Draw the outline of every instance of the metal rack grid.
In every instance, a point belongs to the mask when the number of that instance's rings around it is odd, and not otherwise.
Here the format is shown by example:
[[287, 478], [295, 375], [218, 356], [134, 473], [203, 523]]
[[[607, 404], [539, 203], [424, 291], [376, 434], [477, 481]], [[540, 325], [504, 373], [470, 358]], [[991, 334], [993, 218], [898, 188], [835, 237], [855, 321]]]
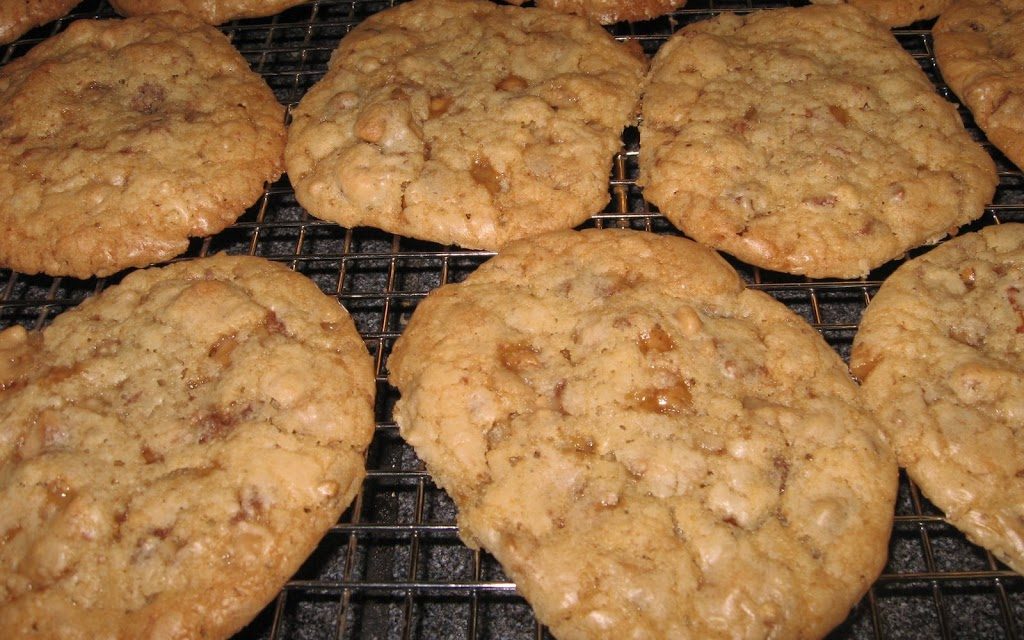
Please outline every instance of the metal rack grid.
[[[390, 415], [397, 393], [386, 384], [386, 357], [418, 301], [440, 284], [462, 280], [490, 255], [420, 242], [369, 229], [348, 230], [310, 217], [296, 202], [287, 178], [281, 179], [233, 226], [211, 238], [194, 241], [182, 260], [222, 251], [259, 255], [285, 263], [308, 276], [348, 308], [376, 361], [378, 397], [376, 434], [368, 452], [368, 476], [356, 501], [279, 595], [237, 638], [353, 638], [483, 639], [550, 638], [491, 556], [465, 548], [457, 537], [454, 508], [447, 496], [433, 485], [412, 450], [401, 441]], [[830, 638], [1017, 638], [1024, 634], [1024, 578], [1000, 566], [989, 554], [967, 542], [903, 475], [900, 484], [889, 562], [882, 576]], [[267, 19], [237, 21], [221, 27], [257, 71], [263, 75], [281, 102], [292, 107], [321, 75], [338, 40], [365, 17], [391, 5], [373, 0], [314, 0]], [[749, 284], [770, 294], [807, 319], [845, 359], [862, 310], [898, 260], [857, 281], [811, 280], [764, 271], [732, 261]], [[117, 281], [118, 277], [81, 281], [0, 271], [0, 328], [17, 323], [40, 328], [58, 314]], [[585, 225], [629, 227], [657, 233], [677, 233], [644, 199], [636, 184], [639, 143], [635, 127], [623, 134], [623, 148], [614, 161], [610, 204]], [[695, 0], [671, 16], [644, 23], [609, 27], [616, 38], [636, 40], [651, 55], [678, 27], [721, 11], [782, 7], [801, 2]], [[987, 144], [1000, 169], [1000, 185], [992, 204], [972, 229], [1004, 221], [1024, 221], [1024, 175]], [[74, 19], [113, 17], [106, 0], [86, 0], [67, 18], [38, 29], [0, 51], [0, 64], [15, 58]], [[927, 23], [894, 32], [944, 96], [956, 101], [936, 70]], [[975, 138], [984, 139], [965, 108], [960, 112]]]

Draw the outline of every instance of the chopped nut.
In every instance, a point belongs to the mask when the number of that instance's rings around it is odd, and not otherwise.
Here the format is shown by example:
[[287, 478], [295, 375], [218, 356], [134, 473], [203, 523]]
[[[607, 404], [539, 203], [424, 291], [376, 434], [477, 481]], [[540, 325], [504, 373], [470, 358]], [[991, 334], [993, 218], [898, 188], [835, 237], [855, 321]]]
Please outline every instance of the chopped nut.
[[960, 272], [959, 275], [961, 280], [968, 289], [973, 289], [976, 282], [976, 272], [974, 268], [966, 265]]
[[829, 105], [828, 109], [830, 114], [844, 127], [848, 125], [850, 121], [850, 117], [845, 109], [837, 105]]
[[317, 486], [317, 493], [326, 498], [333, 498], [339, 493], [340, 487], [338, 482], [332, 480], [323, 483]]
[[273, 311], [269, 311], [264, 317], [263, 326], [268, 333], [273, 334], [280, 334], [285, 333], [286, 327], [280, 320]]
[[144, 83], [139, 88], [131, 100], [130, 104], [130, 108], [134, 111], [147, 115], [155, 114], [163, 104], [166, 98], [166, 91], [162, 86], [151, 83]]
[[569, 435], [568, 439], [573, 449], [578, 452], [583, 453], [592, 453], [596, 446], [594, 439], [591, 436], [575, 433]]
[[140, 452], [146, 465], [164, 461], [164, 456], [159, 452], [154, 450], [147, 445], [143, 445]]
[[360, 112], [355, 124], [355, 133], [358, 138], [368, 143], [375, 144], [381, 141], [384, 137], [386, 125], [386, 114], [374, 104]]
[[952, 327], [948, 330], [947, 334], [949, 338], [955, 341], [975, 348], [980, 346], [983, 344], [983, 340], [965, 327]]
[[821, 207], [831, 207], [835, 205], [837, 201], [837, 197], [833, 194], [823, 196], [819, 196], [803, 199], [803, 204]]
[[194, 417], [192, 421], [197, 431], [198, 435], [197, 440], [199, 444], [204, 444], [213, 440], [225, 439], [234, 429], [238, 422], [238, 417], [223, 411], [214, 411], [203, 415]]
[[441, 94], [443, 95], [432, 96], [430, 97], [428, 107], [428, 118], [436, 118], [446, 113], [454, 102], [451, 96]]
[[674, 315], [677, 322], [678, 322], [681, 333], [686, 337], [691, 338], [699, 334], [703, 328], [703, 324], [699, 315], [696, 310], [689, 306], [684, 305], [677, 308]]

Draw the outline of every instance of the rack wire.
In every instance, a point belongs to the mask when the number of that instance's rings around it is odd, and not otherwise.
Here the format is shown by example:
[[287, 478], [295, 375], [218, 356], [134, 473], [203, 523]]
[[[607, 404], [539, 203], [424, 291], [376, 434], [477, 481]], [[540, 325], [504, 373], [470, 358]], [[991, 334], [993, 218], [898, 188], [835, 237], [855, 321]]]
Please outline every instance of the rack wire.
[[[412, 450], [401, 440], [391, 417], [397, 392], [386, 384], [387, 356], [418, 301], [439, 285], [462, 280], [491, 255], [421, 242], [370, 229], [347, 229], [312, 218], [297, 203], [287, 178], [281, 178], [239, 221], [214, 237], [193, 242], [182, 260], [224, 251], [257, 255], [285, 263], [314, 280], [324, 292], [337, 297], [349, 310], [375, 359], [378, 394], [376, 433], [367, 455], [368, 476], [355, 502], [271, 604], [237, 638], [242, 639], [550, 639], [491, 556], [465, 547], [458, 539], [453, 504], [432, 482]], [[1024, 579], [967, 542], [902, 474], [889, 561], [879, 580], [830, 639], [1019, 638], [1024, 630]], [[313, 0], [269, 18], [231, 22], [221, 28], [289, 109], [323, 74], [339, 39], [366, 17], [392, 4], [373, 0]], [[882, 281], [901, 261], [895, 261], [856, 281], [807, 279], [769, 272], [732, 261], [750, 286], [767, 292], [804, 317], [846, 359], [862, 312]], [[120, 277], [86, 280], [29, 276], [0, 269], [0, 328], [16, 324], [40, 329], [56, 315], [117, 281]], [[678, 233], [644, 199], [636, 184], [639, 143], [636, 128], [628, 128], [613, 166], [610, 204], [583, 226], [625, 227], [666, 234]], [[647, 22], [609, 27], [616, 38], [636, 41], [651, 55], [679, 27], [721, 12], [783, 7], [801, 2], [695, 0], [670, 16]], [[1024, 175], [985, 142], [999, 166], [1000, 186], [985, 214], [971, 229], [1006, 221], [1024, 221]], [[0, 63], [7, 63], [74, 20], [115, 16], [105, 0], [85, 0], [68, 17], [47, 25], [0, 49]], [[945, 97], [956, 102], [935, 66], [928, 22], [893, 32]], [[962, 104], [959, 111], [974, 138], [985, 140]]]

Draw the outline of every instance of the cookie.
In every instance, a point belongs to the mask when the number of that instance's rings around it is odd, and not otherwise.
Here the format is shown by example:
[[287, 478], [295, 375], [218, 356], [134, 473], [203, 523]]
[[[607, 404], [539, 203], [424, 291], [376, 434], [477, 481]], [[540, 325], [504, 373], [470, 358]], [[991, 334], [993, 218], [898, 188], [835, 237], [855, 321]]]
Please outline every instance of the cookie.
[[305, 277], [261, 258], [218, 256], [137, 272], [57, 318], [41, 332], [27, 332], [18, 325], [0, 333], [0, 555], [0, 625], [7, 637], [85, 638], [224, 638], [245, 625], [282, 587], [355, 495], [364, 474], [363, 454], [373, 431], [374, 376], [371, 360], [347, 313]]
[[292, 114], [285, 164], [299, 203], [313, 215], [349, 227], [365, 225], [420, 239], [478, 249], [495, 249], [513, 239], [548, 230], [573, 227], [601, 210], [609, 199], [609, 176], [613, 154], [621, 147], [620, 131], [633, 119], [645, 63], [632, 50], [615, 42], [604, 29], [582, 18], [536, 9], [501, 6], [482, 0], [415, 0], [371, 16], [340, 41], [326, 76], [308, 91]]
[[69, 13], [81, 0], [7, 0], [0, 4], [0, 45], [12, 42], [33, 28], [46, 24]]
[[390, 379], [402, 394], [394, 413], [402, 434], [457, 505], [462, 539], [492, 552], [557, 638], [818, 637], [843, 620], [884, 566], [897, 480], [895, 463], [872, 418], [858, 406], [856, 389], [843, 362], [806, 322], [763, 293], [745, 289], [735, 271], [710, 250], [685, 239], [624, 230], [556, 231], [512, 244], [461, 283], [440, 287], [419, 304], [389, 359]]
[[126, 16], [148, 15], [172, 11], [181, 12], [192, 16], [206, 23], [215, 25], [224, 23], [234, 19], [272, 16], [288, 8], [307, 2], [309, 0], [110, 0], [111, 6], [120, 14]]
[[932, 30], [936, 59], [943, 77], [950, 87], [972, 112], [975, 120], [991, 142], [1019, 167], [1024, 168], [1024, 36], [1024, 0], [995, 0], [975, 1], [961, 0], [944, 12]]
[[951, 230], [980, 216], [998, 181], [992, 159], [965, 131], [954, 106], [940, 97], [915, 61], [902, 49], [887, 29], [855, 8], [841, 5], [764, 11], [743, 16], [728, 14], [686, 26], [663, 46], [654, 59], [644, 97], [640, 168], [645, 198], [659, 207], [666, 217], [693, 238], [762, 268], [815, 277], [857, 277], [919, 245], [937, 241]]
[[219, 31], [178, 13], [122, 20], [79, 20], [0, 70], [0, 265], [22, 272], [83, 277], [102, 275], [171, 258], [187, 249], [189, 237], [213, 234], [230, 224], [263, 193], [265, 181], [274, 181], [283, 170], [284, 112], [269, 88]]
[[[584, 16], [601, 24], [610, 24], [622, 21], [634, 22], [648, 20], [671, 12], [685, 5], [685, 0], [538, 0], [536, 6], [550, 10]], [[526, 0], [511, 0], [511, 4], [522, 5]]]
[[1024, 225], [1006, 223], [961, 236], [901, 266], [883, 284], [865, 312], [853, 345], [850, 364], [861, 381], [864, 400], [878, 417], [901, 464], [927, 497], [945, 513], [947, 520], [1016, 571], [1024, 574], [1024, 451], [1020, 437], [1024, 427]]
[[861, 10], [890, 27], [903, 27], [922, 20], [929, 20], [936, 17], [948, 7], [952, 0], [810, 0], [816, 4], [848, 4]]

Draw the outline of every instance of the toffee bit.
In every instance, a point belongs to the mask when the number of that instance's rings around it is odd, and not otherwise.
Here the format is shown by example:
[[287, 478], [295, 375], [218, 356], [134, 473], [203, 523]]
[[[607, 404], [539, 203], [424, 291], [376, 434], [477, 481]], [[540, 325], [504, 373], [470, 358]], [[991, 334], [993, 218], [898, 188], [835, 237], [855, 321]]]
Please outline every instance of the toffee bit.
[[675, 344], [671, 337], [659, 324], [655, 324], [651, 329], [641, 332], [637, 340], [637, 344], [642, 354], [646, 356], [652, 352], [657, 353], [665, 353], [675, 348]]
[[475, 182], [483, 187], [493, 196], [498, 194], [503, 191], [499, 173], [487, 158], [475, 158], [469, 172]]
[[510, 74], [496, 84], [496, 89], [509, 92], [520, 91], [526, 88], [528, 84], [527, 80], [515, 74]]
[[541, 363], [539, 356], [540, 351], [531, 345], [520, 343], [504, 343], [498, 346], [499, 359], [503, 367], [513, 372], [518, 373], [539, 367]]
[[634, 392], [632, 398], [637, 408], [648, 412], [662, 414], [677, 414], [689, 409], [692, 405], [692, 395], [685, 381], [680, 381], [668, 387], [658, 388], [650, 388]]

